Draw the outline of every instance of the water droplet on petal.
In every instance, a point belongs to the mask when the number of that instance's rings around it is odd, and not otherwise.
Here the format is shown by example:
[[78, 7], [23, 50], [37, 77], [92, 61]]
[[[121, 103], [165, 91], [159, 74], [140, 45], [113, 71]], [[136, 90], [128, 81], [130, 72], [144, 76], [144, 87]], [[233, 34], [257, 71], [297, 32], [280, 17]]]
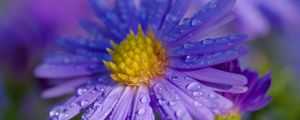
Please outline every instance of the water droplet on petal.
[[83, 95], [86, 91], [87, 93], [87, 89], [83, 88], [79, 88], [77, 91], [77, 95]]
[[170, 106], [172, 106], [176, 104], [176, 102], [174, 101], [169, 101], [168, 104]]
[[59, 113], [58, 118], [59, 120], [64, 119], [69, 116], [68, 114], [64, 113]]
[[142, 108], [138, 110], [137, 113], [139, 115], [144, 115], [146, 112], [147, 111], [143, 108]]
[[192, 91], [199, 90], [201, 88], [199, 84], [200, 83], [194, 82], [192, 83], [191, 83], [188, 85], [186, 87], [187, 90]]
[[183, 49], [189, 49], [195, 46], [193, 43], [185, 43], [183, 47], [185, 48]]
[[144, 104], [148, 102], [148, 98], [146, 97], [142, 97], [140, 100], [141, 103]]
[[217, 97], [214, 93], [210, 93], [209, 96], [209, 98], [213, 99]]
[[160, 105], [164, 105], [165, 103], [165, 101], [163, 100], [158, 100], [158, 102]]
[[195, 100], [194, 105], [197, 107], [202, 107], [203, 106], [200, 102], [196, 101]]
[[74, 107], [78, 106], [78, 104], [74, 102], [72, 102], [71, 104], [70, 102], [70, 107]]
[[86, 100], [82, 100], [80, 103], [80, 106], [84, 107], [85, 106], [89, 104], [90, 103]]
[[175, 113], [175, 117], [178, 118], [180, 118], [184, 115], [184, 111], [180, 110], [177, 110]]
[[203, 93], [198, 91], [196, 92], [191, 93], [193, 94], [193, 96], [197, 97], [203, 95]]
[[53, 110], [52, 109], [49, 113], [50, 117], [52, 117], [58, 115], [58, 112], [57, 112]]
[[196, 26], [202, 23], [200, 20], [199, 20], [196, 19], [192, 20], [192, 26]]

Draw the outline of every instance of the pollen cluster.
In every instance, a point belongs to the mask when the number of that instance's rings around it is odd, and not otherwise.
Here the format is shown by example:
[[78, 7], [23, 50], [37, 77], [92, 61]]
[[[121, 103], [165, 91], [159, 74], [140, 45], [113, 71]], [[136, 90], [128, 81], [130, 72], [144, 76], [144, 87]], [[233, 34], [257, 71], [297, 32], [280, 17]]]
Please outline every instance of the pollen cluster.
[[133, 86], [137, 86], [141, 84], [148, 84], [150, 79], [157, 77], [162, 75], [166, 64], [166, 52], [161, 43], [157, 38], [156, 40], [151, 29], [148, 30], [149, 35], [145, 35], [141, 27], [139, 27], [138, 33], [139, 34], [135, 35], [132, 30], [127, 36], [127, 38], [118, 45], [112, 41], [113, 50], [108, 48], [107, 51], [112, 55], [112, 61], [104, 61], [105, 66], [112, 71], [111, 77], [119, 83]]

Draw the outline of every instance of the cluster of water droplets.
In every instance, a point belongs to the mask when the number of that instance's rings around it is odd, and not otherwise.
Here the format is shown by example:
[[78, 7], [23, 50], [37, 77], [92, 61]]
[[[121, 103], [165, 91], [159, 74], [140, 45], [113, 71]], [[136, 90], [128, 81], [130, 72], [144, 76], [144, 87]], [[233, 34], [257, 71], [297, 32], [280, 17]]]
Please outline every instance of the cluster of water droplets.
[[198, 81], [188, 76], [176, 76], [180, 73], [169, 71], [166, 72], [166, 73], [169, 78], [170, 78], [172, 83], [173, 83], [179, 88], [186, 94], [190, 96], [194, 101], [193, 105], [198, 108], [201, 107], [207, 107], [211, 109], [212, 110], [217, 109], [221, 109], [218, 107], [223, 107], [218, 105], [220, 105], [219, 102], [223, 102], [218, 99], [219, 97], [219, 95], [206, 86], [202, 84]]
[[[138, 109], [135, 113], [138, 115], [142, 116], [146, 114], [147, 110], [147, 108], [144, 108], [142, 107]], [[139, 101], [142, 105], [150, 104], [149, 103], [149, 97], [144, 96], [140, 98]]]
[[[171, 42], [175, 40], [184, 35], [186, 36], [184, 37], [191, 37], [195, 35], [197, 33], [192, 33], [189, 31], [195, 28], [199, 28], [199, 26], [201, 26], [205, 20], [207, 15], [210, 11], [213, 11], [216, 7], [217, 9], [217, 2], [215, 1], [213, 1], [211, 2], [200, 10], [194, 14], [191, 18], [187, 18], [183, 19], [179, 25], [176, 25], [175, 29], [171, 31], [170, 31], [168, 35], [164, 36], [162, 40], [167, 42]], [[169, 16], [169, 19], [173, 19], [177, 17], [171, 16]]]
[[93, 103], [96, 98], [102, 98], [105, 90], [103, 86], [99, 85], [91, 86], [92, 85], [87, 85], [77, 89], [76, 94], [75, 96], [65, 103], [56, 107], [55, 107], [49, 112], [50, 116], [51, 119], [55, 119], [59, 120], [63, 119], [67, 119], [71, 118], [77, 114], [82, 110], [83, 110], [87, 107], [92, 103]]

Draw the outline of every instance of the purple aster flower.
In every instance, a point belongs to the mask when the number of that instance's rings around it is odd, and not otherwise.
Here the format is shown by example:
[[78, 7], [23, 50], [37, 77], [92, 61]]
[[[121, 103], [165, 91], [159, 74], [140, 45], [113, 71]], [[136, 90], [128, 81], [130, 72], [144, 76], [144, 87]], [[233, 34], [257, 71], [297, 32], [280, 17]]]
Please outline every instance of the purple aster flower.
[[242, 74], [248, 78], [248, 82], [246, 86], [248, 87], [248, 91], [244, 93], [236, 94], [228, 93], [224, 93], [223, 96], [229, 99], [233, 102], [234, 105], [230, 111], [226, 116], [221, 116], [217, 119], [219, 120], [240, 120], [243, 114], [250, 112], [256, 111], [262, 108], [268, 104], [271, 100], [272, 96], [266, 96], [266, 93], [269, 89], [271, 85], [271, 73], [267, 73], [267, 74], [260, 78], [258, 73], [247, 70], [243, 71]]
[[195, 119], [212, 120], [216, 114], [225, 114], [233, 106], [232, 102], [216, 92], [242, 93], [247, 91], [247, 79], [244, 75], [222, 70], [222, 66], [227, 66], [233, 63], [232, 61], [247, 53], [247, 47], [241, 45], [247, 37], [243, 35], [232, 35], [215, 38], [206, 38], [210, 31], [232, 19], [231, 9], [236, 0], [217, 0], [209, 3], [200, 8], [189, 17], [184, 17], [191, 4], [192, 0], [143, 0], [139, 1], [127, 0], [106, 1], [102, 0], [90, 0], [91, 7], [100, 21], [95, 22], [87, 20], [81, 21], [81, 26], [92, 35], [87, 38], [61, 38], [58, 43], [59, 49], [45, 59], [44, 63], [36, 69], [35, 75], [40, 78], [50, 79], [55, 87], [45, 92], [43, 96], [48, 98], [57, 96], [77, 90], [75, 95], [64, 103], [54, 107], [50, 112], [50, 119], [70, 119], [83, 111], [82, 119], [109, 119], [122, 120], [126, 119], [149, 120], [154, 119], [154, 113], [158, 113], [162, 119], [181, 119], [188, 120]]

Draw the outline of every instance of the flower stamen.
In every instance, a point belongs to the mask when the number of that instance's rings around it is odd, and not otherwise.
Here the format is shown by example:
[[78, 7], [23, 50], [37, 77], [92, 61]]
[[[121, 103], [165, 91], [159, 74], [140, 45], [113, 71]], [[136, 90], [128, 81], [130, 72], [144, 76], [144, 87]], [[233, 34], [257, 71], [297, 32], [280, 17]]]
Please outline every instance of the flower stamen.
[[166, 66], [166, 52], [161, 43], [157, 38], [156, 40], [151, 29], [149, 29], [149, 33], [147, 37], [140, 26], [139, 27], [137, 36], [131, 30], [130, 32], [127, 36], [127, 38], [118, 45], [112, 41], [111, 43], [114, 50], [107, 48], [108, 53], [112, 56], [113, 60], [108, 62], [109, 61], [103, 61], [107, 68], [112, 71], [111, 77], [119, 83], [124, 84], [136, 86], [140, 84], [148, 84], [150, 79], [156, 77], [161, 76]]

